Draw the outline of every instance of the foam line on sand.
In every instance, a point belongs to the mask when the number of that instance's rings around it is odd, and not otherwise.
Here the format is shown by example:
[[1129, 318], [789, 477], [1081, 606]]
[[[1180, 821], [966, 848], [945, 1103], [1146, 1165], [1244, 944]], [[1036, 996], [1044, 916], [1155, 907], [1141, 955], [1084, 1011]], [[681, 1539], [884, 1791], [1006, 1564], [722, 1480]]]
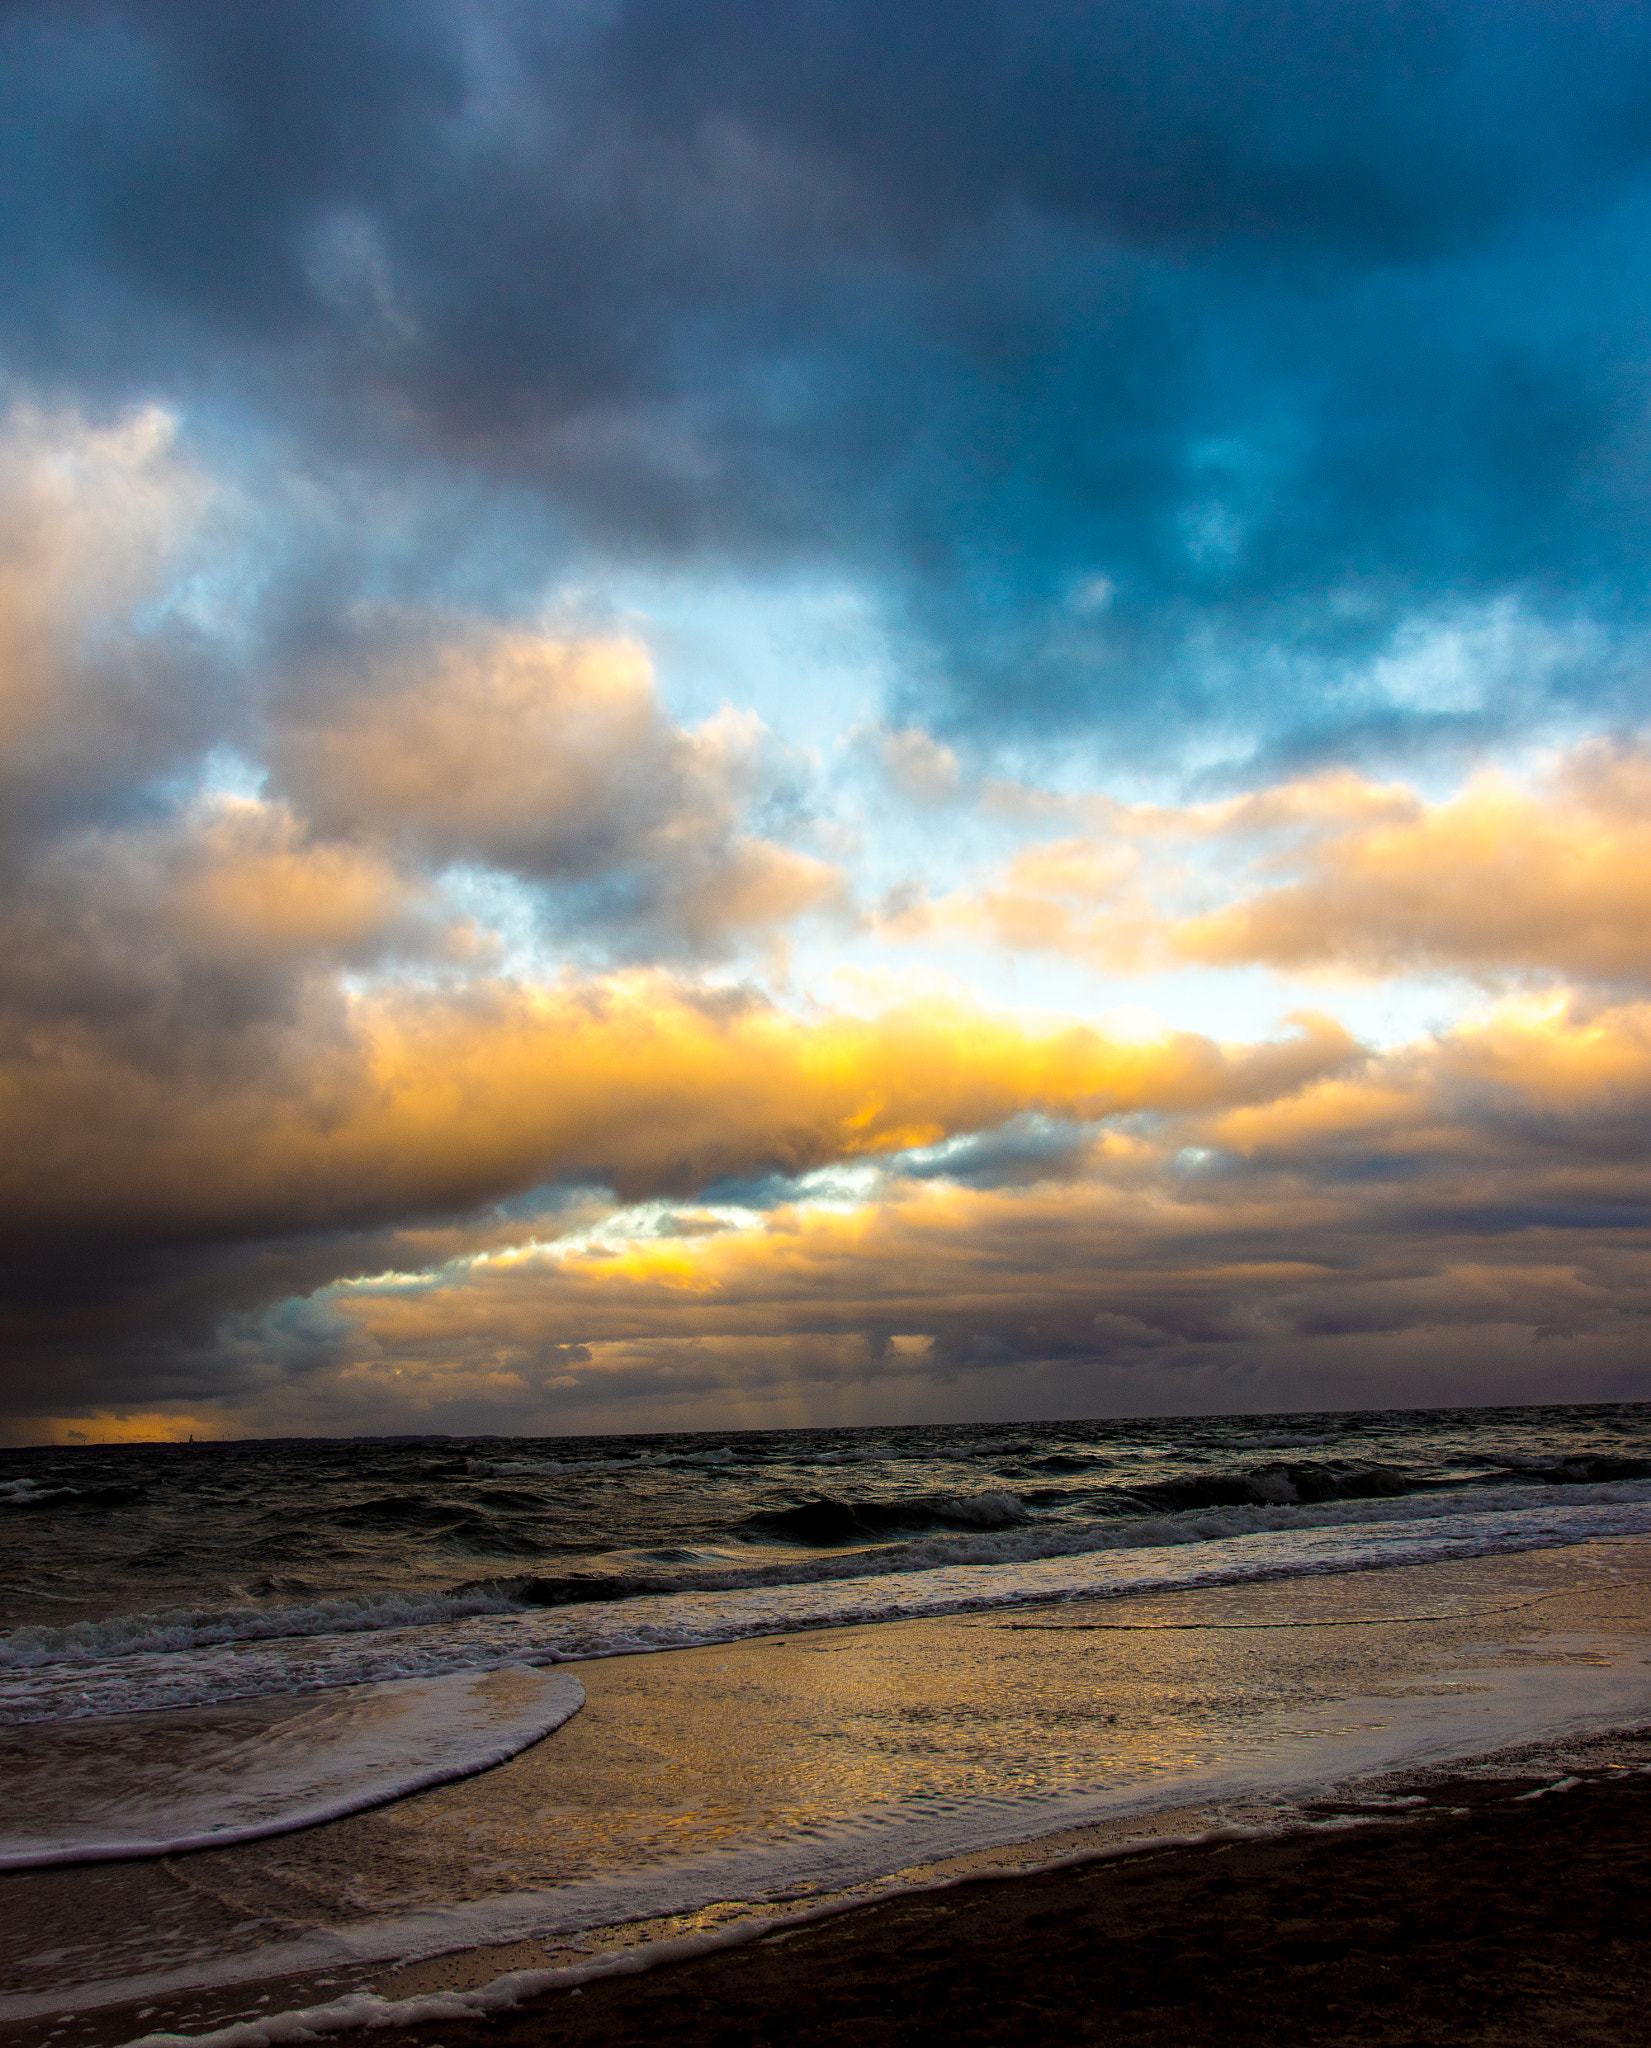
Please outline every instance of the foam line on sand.
[[516, 1756], [563, 1725], [585, 1702], [584, 1686], [566, 1672], [508, 1669], [346, 1688], [305, 1701], [298, 1711], [267, 1724], [240, 1716], [191, 1716], [175, 1730], [148, 1730], [148, 1743], [124, 1740], [105, 1723], [68, 1723], [31, 1731], [8, 1775], [6, 1820], [0, 1836], [0, 1871], [159, 1857], [236, 1845], [309, 1828], [488, 1770]]

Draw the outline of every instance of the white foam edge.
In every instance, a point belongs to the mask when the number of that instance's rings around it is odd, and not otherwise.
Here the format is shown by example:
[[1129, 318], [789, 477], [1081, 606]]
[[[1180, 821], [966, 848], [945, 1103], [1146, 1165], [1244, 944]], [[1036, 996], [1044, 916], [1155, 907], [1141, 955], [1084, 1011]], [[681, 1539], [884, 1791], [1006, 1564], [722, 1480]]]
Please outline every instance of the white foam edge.
[[[780, 1914], [746, 1916], [723, 1927], [631, 1946], [578, 1964], [504, 1973], [472, 1991], [425, 1993], [399, 2000], [366, 1991], [194, 2035], [159, 2032], [133, 2038], [121, 2048], [268, 2048], [350, 2032], [485, 2018], [543, 1995], [748, 1945], [765, 1937], [894, 1900], [944, 1892], [970, 1883], [1008, 1881], [1173, 1849], [1380, 1827], [1412, 1826], [1428, 1802], [1419, 1799], [1404, 1812], [1376, 1812], [1309, 1820], [1297, 1809], [1261, 1825], [1223, 1822], [1201, 1830], [1142, 1834], [1011, 1866], [982, 1868], [912, 1880], [874, 1879], [855, 1893], [839, 1893]], [[1416, 1765], [1462, 1764], [1483, 1750], [1448, 1742], [1400, 1761]], [[1584, 1715], [1542, 1731], [1547, 1740], [1605, 1732], [1604, 1727]], [[1319, 1778], [1274, 1791], [1280, 1801], [1325, 1795], [1334, 1785]], [[1169, 1793], [1141, 1806], [1143, 1813], [1188, 1801]], [[1573, 1787], [1582, 1781], [1568, 1776], [1524, 1798]], [[985, 1843], [987, 1850], [1013, 1847], [1037, 1835]], [[1064, 1828], [1039, 1830], [1046, 1835], [1068, 1832]]]
[[[337, 1796], [247, 1824], [142, 1840], [132, 1839], [0, 1852], [0, 1873], [111, 1861], [135, 1861], [233, 1846], [303, 1830], [394, 1802], [415, 1793], [474, 1776], [507, 1762], [561, 1728], [587, 1702], [583, 1685], [570, 1674], [523, 1666], [544, 1681], [549, 1697], [532, 1722], [491, 1747], [469, 1751], [462, 1758], [414, 1769]], [[460, 1674], [472, 1679], [487, 1673]]]
[[424, 1994], [396, 2001], [365, 1992], [196, 2035], [157, 2033], [136, 2037], [123, 2048], [170, 2048], [185, 2042], [192, 2048], [268, 2048], [344, 2032], [483, 2018], [552, 1991], [577, 1989], [602, 1979], [641, 1974], [661, 1966], [747, 1945], [779, 1931], [789, 1931], [893, 1900], [942, 1892], [968, 1883], [1017, 1879], [1157, 1851], [1235, 1841], [1266, 1839], [1309, 1826], [1315, 1833], [1357, 1826], [1408, 1825], [1413, 1815], [1318, 1821], [1283, 1820], [1270, 1826], [1220, 1825], [1201, 1831], [1144, 1835], [1006, 1869], [991, 1868], [906, 1883], [887, 1883], [868, 1893], [829, 1898], [784, 1914], [744, 1919], [723, 1928], [638, 1944], [585, 1963], [531, 1971], [507, 1972], [474, 1991]]
[[[1296, 1802], [1402, 1769], [1459, 1765], [1521, 1744], [1571, 1740], [1644, 1724], [1651, 1715], [1651, 1681], [1644, 1676], [1644, 1638], [1591, 1633], [1550, 1637], [1554, 1648], [1587, 1656], [1588, 1664], [1482, 1666], [1430, 1674], [1434, 1685], [1461, 1679], [1447, 1694], [1351, 1696], [1324, 1704], [1343, 1722], [1343, 1731], [1295, 1742], [1285, 1756], [1265, 1754], [1115, 1787], [872, 1809], [838, 1823], [800, 1828], [778, 1841], [717, 1849], [559, 1886], [356, 1923], [194, 1966], [78, 1986], [70, 1997], [59, 1991], [0, 1996], [0, 2023], [346, 1969], [388, 1968], [525, 1940], [561, 1938], [736, 1902], [775, 1902], [825, 1883], [838, 1910], [887, 1895], [897, 1873], [967, 1854], [990, 1853], [1102, 1823], [1193, 1807], [1262, 1799]], [[576, 1978], [552, 1971], [508, 1973], [480, 1990], [396, 2001], [357, 1991], [296, 2015], [276, 2014], [198, 2035], [149, 2035], [143, 2043], [190, 2041], [208, 2048], [253, 2048], [321, 2033], [477, 2015]], [[1389, 1723], [1344, 1725], [1361, 1704], [1391, 1716]], [[702, 1951], [659, 1943], [658, 1962]], [[728, 1946], [721, 1929], [679, 1940]], [[511, 1985], [492, 2009], [465, 2003], [491, 1994]], [[563, 1969], [618, 1968], [617, 1958]], [[799, 1913], [787, 1912], [772, 1924], [799, 1925]], [[1610, 1652], [1621, 1665], [1593, 1663]]]
[[[655, 1611], [662, 1600], [678, 1611], [709, 1595], [744, 1600], [831, 1599], [831, 1590], [874, 1581], [918, 1589], [941, 1574], [1081, 1569], [1082, 1558], [1116, 1560], [1113, 1570], [1132, 1557], [1183, 1552], [1189, 1560], [1248, 1536], [1290, 1542], [1321, 1535], [1391, 1532], [1395, 1538], [1416, 1528], [1505, 1531], [1489, 1548], [1518, 1548], [1510, 1525], [1534, 1520], [1560, 1525], [1538, 1540], [1587, 1541], [1589, 1517], [1601, 1517], [1600, 1534], [1633, 1529], [1651, 1533], [1651, 1480], [1578, 1487], [1556, 1502], [1550, 1489], [1513, 1489], [1493, 1503], [1465, 1501], [1455, 1496], [1193, 1510], [1129, 1520], [931, 1533], [893, 1548], [807, 1555], [782, 1567], [695, 1571], [652, 1595], [620, 1595], [627, 1615]], [[238, 1655], [259, 1644], [278, 1652], [295, 1641], [355, 1636], [366, 1645], [404, 1639], [410, 1630], [473, 1622], [562, 1626], [577, 1612], [585, 1625], [613, 1608], [613, 1601], [528, 1610], [506, 1596], [474, 1590], [462, 1593], [338, 1596], [292, 1607], [126, 1615], [57, 1627], [30, 1623], [0, 1636], [0, 1691], [37, 1673], [75, 1684], [74, 1671], [97, 1675], [126, 1662], [217, 1650]], [[82, 1706], [80, 1713], [130, 1711], [251, 1696], [258, 1686], [238, 1692]], [[656, 1635], [641, 1648], [669, 1648], [670, 1639]], [[326, 1677], [310, 1685], [353, 1681]], [[0, 1722], [18, 1718], [0, 1709]]]
[[[0, 1725], [37, 1725], [51, 1721], [229, 1703], [239, 1698], [493, 1668], [500, 1664], [558, 1665], [728, 1643], [777, 1634], [1015, 1608], [1077, 1598], [1102, 1598], [1361, 1572], [1562, 1547], [1613, 1537], [1651, 1535], [1651, 1500], [1565, 1505], [1543, 1509], [1262, 1531], [1187, 1544], [1070, 1554], [1005, 1565], [954, 1565], [926, 1571], [762, 1587], [732, 1595], [680, 1593], [471, 1618], [407, 1640], [410, 1630], [304, 1640], [314, 1663], [330, 1659], [327, 1675], [298, 1677], [279, 1662], [279, 1642], [212, 1646], [230, 1659], [217, 1679], [201, 1652], [111, 1659], [102, 1675], [103, 1693], [86, 1704], [100, 1674], [66, 1663], [0, 1673]], [[53, 1690], [69, 1693], [69, 1711], [50, 1711]]]

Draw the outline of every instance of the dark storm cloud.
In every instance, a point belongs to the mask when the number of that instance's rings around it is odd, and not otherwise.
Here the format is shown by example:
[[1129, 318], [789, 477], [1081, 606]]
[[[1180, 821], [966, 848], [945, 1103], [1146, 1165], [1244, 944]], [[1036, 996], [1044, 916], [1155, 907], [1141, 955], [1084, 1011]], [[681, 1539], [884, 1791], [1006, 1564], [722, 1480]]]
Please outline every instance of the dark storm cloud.
[[[1159, 744], [1167, 709], [1237, 746], [1258, 731], [1285, 757], [1485, 740], [1571, 693], [1620, 709], [1644, 609], [1643, 332], [1651, 34], [1629, 7], [1272, 5], [650, 4], [624, 6], [26, 6], [10, 12], [5, 347], [20, 374], [113, 397], [153, 392], [238, 409], [369, 464], [443, 463], [545, 496], [598, 556], [713, 555], [759, 565], [827, 561], [876, 583], [910, 634], [915, 693], [994, 717], [1090, 721]], [[1559, 631], [1593, 619], [1598, 639], [1512, 650], [1487, 678], [1498, 701], [1432, 706], [1360, 679], [1398, 631], [1502, 601]]]

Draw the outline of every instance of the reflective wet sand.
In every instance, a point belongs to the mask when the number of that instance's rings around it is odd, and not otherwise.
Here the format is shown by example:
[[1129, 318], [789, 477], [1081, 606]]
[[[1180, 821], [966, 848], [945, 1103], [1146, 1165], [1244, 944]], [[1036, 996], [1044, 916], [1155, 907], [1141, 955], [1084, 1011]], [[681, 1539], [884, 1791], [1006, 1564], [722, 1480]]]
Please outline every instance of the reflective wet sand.
[[155, 1863], [19, 1874], [3, 1882], [7, 2006], [37, 2039], [117, 2040], [137, 2031], [138, 2005], [43, 2027], [26, 2007], [85, 2004], [75, 1987], [153, 1973], [200, 1976], [216, 1963], [293, 1980], [191, 1995], [154, 1988], [141, 2001], [142, 2027], [201, 2026], [355, 1984], [398, 1993], [567, 1957], [566, 1939], [549, 1926], [478, 1944], [483, 1917], [426, 1926], [406, 1946], [470, 1950], [402, 1970], [385, 1968], [382, 1922], [582, 1887], [586, 1910], [562, 1916], [575, 1931], [601, 1925], [600, 1903], [629, 1896], [633, 1933], [709, 1924], [755, 1899], [893, 1870], [1030, 1854], [1003, 1845], [1057, 1832], [1065, 1845], [1221, 1817], [1263, 1817], [1282, 1795], [1429, 1752], [1463, 1754], [1578, 1722], [1651, 1720], [1651, 1540], [1629, 1539], [1508, 1558], [859, 1628], [578, 1666], [589, 1704], [558, 1734], [498, 1770], [297, 1836]]

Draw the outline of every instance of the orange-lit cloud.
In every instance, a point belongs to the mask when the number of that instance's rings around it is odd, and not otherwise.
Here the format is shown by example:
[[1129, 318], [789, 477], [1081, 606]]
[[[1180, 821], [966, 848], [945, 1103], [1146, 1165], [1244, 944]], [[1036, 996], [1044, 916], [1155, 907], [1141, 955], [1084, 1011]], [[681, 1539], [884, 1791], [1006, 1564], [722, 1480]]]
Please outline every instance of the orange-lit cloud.
[[[991, 1019], [899, 1017], [805, 1031], [774, 1013], [719, 1018], [638, 987], [559, 998], [534, 1023], [560, 1032], [565, 1108], [522, 1065], [459, 1062], [444, 1100], [397, 1124], [398, 1073], [441, 1071], [407, 1040], [385, 1066], [379, 1126], [466, 1202], [514, 1163], [488, 1106], [512, 1098], [575, 1161], [664, 1199], [633, 1213], [594, 1197], [525, 1224], [483, 1211], [381, 1232], [357, 1272], [288, 1309], [243, 1313], [212, 1355], [228, 1415], [269, 1428], [361, 1427], [392, 1411], [410, 1428], [541, 1430], [785, 1423], [906, 1414], [1185, 1409], [1632, 1395], [1643, 1388], [1651, 1295], [1643, 1157], [1651, 1129], [1651, 1005], [1514, 1004], [1481, 1023], [1374, 1058], [1273, 1068], [1149, 1046], [1133, 1070], [1081, 1035], [1037, 1041]], [[1062, 1106], [1075, 1117], [1146, 1101], [1152, 1116], [1088, 1124], [1037, 1173], [1008, 1172], [988, 1139], [757, 1213], [698, 1205], [692, 1185], [736, 1160], [880, 1159], [943, 1128], [990, 1127], [1015, 1102]], [[340, 1122], [343, 1158], [376, 1160], [387, 1214], [409, 1204], [368, 1117]], [[688, 1111], [679, 1155], [658, 1140], [677, 1113], [675, 1090], [723, 1109], [698, 1128]], [[743, 1112], [732, 1103], [736, 1067], [756, 1081]], [[951, 1040], [953, 1074], [934, 1081]], [[475, 1145], [442, 1150], [475, 1125]], [[982, 1067], [965, 1056], [978, 1030]]]
[[[1381, 976], [1436, 971], [1642, 983], [1651, 973], [1651, 751], [1594, 741], [1573, 751], [1534, 787], [1486, 774], [1440, 803], [1342, 772], [1215, 805], [1170, 808], [1091, 803], [1097, 830], [1023, 850], [994, 884], [891, 907], [882, 924], [891, 938], [964, 935], [1010, 948], [1062, 952], [1116, 970], [1263, 965], [1283, 971]], [[1058, 816], [1079, 807], [1064, 800], [1043, 809]], [[1036, 816], [1039, 807], [1023, 801], [1018, 814]]]
[[[310, 1351], [335, 1348], [329, 1309], [306, 1309], [302, 1297], [342, 1275], [436, 1254], [447, 1244], [520, 1238], [489, 1206], [550, 1180], [586, 1181], [634, 1195], [688, 1193], [718, 1174], [805, 1170], [995, 1125], [1023, 1110], [1083, 1118], [1267, 1099], [1358, 1056], [1342, 1034], [1321, 1025], [1275, 1045], [1228, 1051], [1191, 1036], [1121, 1046], [1083, 1028], [1033, 1035], [1005, 1019], [960, 1010], [801, 1021], [746, 997], [705, 998], [652, 976], [605, 986], [528, 991], [505, 983], [342, 1000], [324, 980], [282, 1015], [272, 1008], [229, 1034], [123, 1015], [118, 1035], [56, 1032], [39, 1054], [0, 1065], [0, 1215], [6, 1218], [12, 1411], [60, 1419], [108, 1407], [115, 1386], [151, 1413], [161, 1386], [233, 1405], [262, 1385], [264, 1427], [275, 1427], [288, 1363], [296, 1386], [318, 1387]], [[258, 1320], [257, 1304], [293, 1297], [273, 1325]]]
[[[717, 1410], [789, 1421], [895, 1406], [1188, 1405], [1212, 1373], [1382, 1370], [1447, 1331], [1446, 1349], [1563, 1331], [1600, 1386], [1641, 1326], [1640, 1167], [1651, 1136], [1651, 1014], [1605, 987], [1643, 979], [1651, 890], [1651, 754], [1601, 743], [1576, 749], [1537, 783], [1482, 778], [1446, 801], [1337, 772], [1207, 806], [1152, 807], [989, 786], [995, 826], [1050, 831], [987, 885], [888, 907], [885, 936], [946, 932], [1123, 967], [1242, 965], [1373, 974], [1439, 969], [1591, 982], [1377, 1055], [1317, 1013], [1246, 1045], [1199, 1033], [1026, 1015], [892, 972], [858, 1011], [759, 985], [753, 967], [806, 915], [845, 907], [850, 832], [812, 834], [803, 768], [750, 716], [674, 723], [639, 644], [385, 608], [230, 659], [196, 646], [212, 594], [168, 582], [207, 495], [172, 452], [166, 420], [149, 414], [111, 430], [21, 416], [0, 439], [0, 1142], [0, 1322], [14, 1432], [106, 1435], [273, 1428], [652, 1426]], [[867, 726], [849, 770], [942, 830], [966, 814], [959, 759], [920, 729]], [[1082, 1375], [1116, 1371], [1158, 1391], [1101, 1395]], [[734, 960], [752, 977], [715, 983], [704, 964]]]
[[631, 1196], [688, 1191], [729, 1172], [805, 1170], [989, 1128], [1028, 1110], [1087, 1120], [1147, 1109], [1181, 1112], [1279, 1095], [1359, 1056], [1348, 1036], [1321, 1019], [1278, 1043], [1228, 1050], [1191, 1033], [1122, 1044], [1081, 1025], [1039, 1034], [985, 1011], [930, 1004], [868, 1020], [840, 1016], [802, 1021], [754, 997], [701, 995], [660, 976], [542, 989], [472, 981], [456, 991], [396, 990], [344, 1002], [330, 988], [260, 1028], [231, 1063], [216, 1036], [203, 1046], [82, 1033], [0, 1063], [0, 1115], [5, 1133], [0, 1208], [10, 1227], [44, 1232], [141, 1222], [145, 1231], [245, 1233], [323, 1229], [469, 1207], [557, 1178], [597, 1181]]
[[[1561, 1398], [1577, 1384], [1640, 1386], [1651, 1291], [1639, 1142], [1651, 1120], [1651, 1010], [1638, 1006], [1591, 1017], [1528, 1008], [1269, 1101], [1178, 1117], [1152, 1131], [1095, 1135], [1081, 1163], [1027, 1186], [894, 1178], [853, 1208], [787, 1206], [746, 1222], [683, 1208], [669, 1231], [625, 1240], [580, 1226], [544, 1242], [461, 1257], [425, 1275], [365, 1280], [331, 1291], [338, 1354], [328, 1398], [365, 1401], [388, 1384], [434, 1428], [445, 1415], [540, 1414], [544, 1428], [620, 1426], [627, 1413], [774, 1423], [829, 1420], [837, 1411], [916, 1412], [940, 1399], [982, 1414], [1043, 1398], [1049, 1412], [1083, 1412], [1086, 1391], [1147, 1410], [1227, 1404], [1248, 1383], [1258, 1406], [1379, 1400], [1382, 1383], [1412, 1399]], [[1555, 1116], [1568, 1134], [1563, 1157], [1551, 1153]]]
[[1409, 806], [1406, 815], [1327, 822], [1320, 837], [1292, 861], [1300, 877], [1174, 927], [1169, 943], [1178, 957], [1213, 964], [1258, 962], [1281, 969], [1331, 967], [1383, 975], [1421, 968], [1464, 971], [1547, 972], [1585, 979], [1642, 982], [1651, 972], [1651, 753], [1597, 743], [1574, 752], [1544, 785], [1533, 790], [1487, 775], [1447, 802]]
[[646, 923], [656, 949], [724, 953], [739, 934], [772, 930], [844, 897], [843, 878], [829, 863], [745, 830], [742, 813], [771, 778], [768, 737], [758, 721], [726, 711], [690, 732], [673, 725], [662, 711], [647, 652], [633, 640], [564, 640], [536, 632], [466, 629], [459, 622], [392, 619], [382, 621], [377, 641], [352, 669], [320, 673], [280, 706], [268, 753], [276, 778], [319, 833], [388, 846], [418, 861], [481, 863], [539, 881], [622, 877], [630, 891], [608, 897], [610, 919]]

